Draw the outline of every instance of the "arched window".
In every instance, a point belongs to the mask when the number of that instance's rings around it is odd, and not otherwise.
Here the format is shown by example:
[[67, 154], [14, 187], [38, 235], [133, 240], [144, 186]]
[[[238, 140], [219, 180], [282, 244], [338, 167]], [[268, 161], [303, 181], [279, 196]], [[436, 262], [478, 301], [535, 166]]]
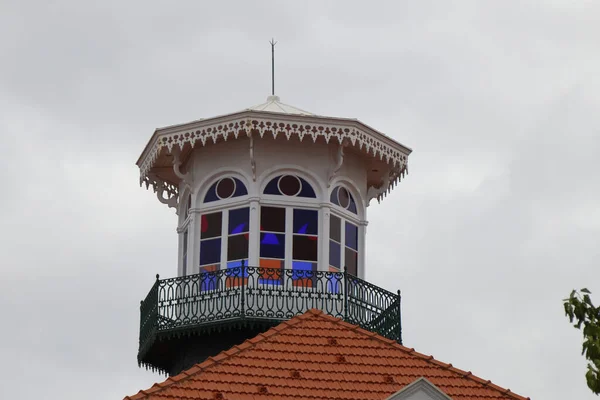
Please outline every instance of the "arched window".
[[[226, 268], [238, 267], [243, 264], [248, 267], [249, 236], [250, 226], [249, 222], [250, 216], [249, 206], [243, 207], [237, 206], [237, 208], [225, 208], [221, 210], [200, 214], [200, 243], [199, 272], [211, 272]], [[204, 198], [204, 203], [214, 202], [247, 195], [248, 191], [244, 183], [236, 177], [224, 177], [213, 183], [209, 188]], [[210, 290], [215, 288], [203, 286], [202, 290]]]
[[[311, 271], [317, 271], [318, 256], [318, 237], [319, 217], [318, 206], [315, 200], [314, 207], [309, 203], [303, 202], [297, 206], [288, 204], [271, 204], [261, 206], [260, 219], [260, 233], [259, 266], [265, 269], [265, 280], [272, 284], [279, 284], [283, 281], [274, 279], [282, 274], [277, 271], [285, 267], [286, 261], [293, 271], [292, 278], [295, 284], [307, 287], [312, 286], [312, 281], [309, 277]], [[270, 180], [267, 184], [263, 193], [269, 195], [304, 198], [316, 200], [317, 196], [312, 186], [303, 178], [293, 175], [280, 175]]]
[[357, 208], [356, 203], [352, 195], [347, 189], [342, 186], [336, 186], [331, 193], [330, 198], [330, 202], [334, 204], [355, 214], [357, 214]]
[[[356, 276], [358, 272], [358, 225], [347, 217], [342, 213], [335, 215], [335, 207], [330, 217], [329, 263], [330, 267], [330, 271], [336, 272], [341, 270], [345, 266], [350, 274]], [[337, 186], [332, 191], [330, 197], [330, 202], [339, 207], [353, 214], [357, 214], [357, 208], [356, 203], [351, 193], [344, 186]]]
[[239, 179], [232, 177], [226, 177], [220, 179], [212, 185], [211, 185], [206, 194], [204, 199], [204, 203], [212, 202], [247, 195], [248, 191], [245, 185]]
[[290, 197], [317, 198], [315, 192], [311, 185], [307, 181], [300, 177], [293, 175], [282, 175], [271, 179], [264, 189], [264, 194], [289, 196]]

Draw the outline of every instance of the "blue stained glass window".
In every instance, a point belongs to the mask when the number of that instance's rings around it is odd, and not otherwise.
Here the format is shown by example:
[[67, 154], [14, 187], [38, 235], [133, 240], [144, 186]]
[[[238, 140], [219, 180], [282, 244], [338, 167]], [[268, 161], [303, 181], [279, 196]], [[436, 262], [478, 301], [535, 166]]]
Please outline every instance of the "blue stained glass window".
[[347, 189], [341, 186], [338, 186], [332, 190], [330, 197], [330, 202], [345, 209], [346, 209], [355, 214], [357, 214], [357, 208], [356, 203], [353, 197]]
[[330, 265], [339, 269], [341, 268], [341, 248], [340, 244], [330, 240], [329, 251], [329, 263]]
[[236, 183], [236, 189], [232, 197], [237, 197], [247, 195], [248, 193], [246, 186], [240, 180], [236, 178], [233, 178], [233, 179]]
[[318, 210], [294, 209], [293, 212], [293, 233], [315, 235], [318, 233]]
[[330, 197], [330, 202], [334, 204], [339, 205], [337, 198], [337, 193], [339, 189], [339, 187], [335, 187], [332, 191]]
[[272, 179], [266, 186], [264, 190], [264, 194], [278, 195], [282, 195], [281, 194], [278, 187], [278, 181], [280, 177], [279, 176], [277, 177]]
[[242, 265], [242, 261], [244, 267], [248, 267], [248, 261], [249, 260], [245, 259], [243, 260], [231, 261], [227, 262], [227, 269], [235, 269], [234, 271], [230, 271], [231, 275], [230, 276], [238, 277], [245, 276], [243, 277], [248, 277], [248, 269], [246, 268], [241, 269]]
[[356, 203], [353, 197], [353, 196], [350, 195], [350, 203], [348, 209], [350, 211], [355, 214], [357, 214], [357, 208]]
[[202, 240], [200, 244], [200, 265], [220, 263], [221, 243], [221, 238], [215, 238], [217, 239]]
[[312, 275], [310, 271], [315, 272], [317, 269], [317, 263], [301, 261], [292, 261], [292, 267], [293, 271], [292, 278], [294, 279], [309, 278], [313, 277], [313, 273]]
[[349, 248], [345, 247], [345, 266], [347, 270], [348, 273], [355, 276], [357, 275], [358, 253]]
[[281, 259], [285, 258], [285, 235], [283, 234], [265, 233], [261, 233], [260, 250], [260, 257], [273, 258]]
[[[205, 196], [204, 201], [206, 203], [221, 200], [225, 198], [229, 198], [243, 196], [248, 194], [247, 188], [242, 181], [236, 178], [231, 177], [227, 177], [218, 180], [211, 185], [208, 190]], [[217, 190], [220, 182], [224, 181], [227, 183], [229, 183], [230, 180], [234, 182], [235, 187], [231, 187], [231, 184], [226, 184], [228, 185], [222, 184], [219, 188], [219, 194], [221, 194], [221, 197], [217, 194]]]
[[358, 227], [355, 225], [346, 221], [345, 224], [345, 245], [355, 250], [358, 250]]
[[[342, 288], [342, 278], [338, 275], [336, 273], [332, 273], [331, 275], [326, 278], [328, 278], [327, 283], [327, 290], [332, 293], [340, 293]], [[332, 271], [330, 270], [330, 272], [334, 272]]]
[[303, 178], [299, 178], [302, 184], [302, 187], [299, 194], [296, 196], [301, 197], [312, 198], [316, 198], [316, 195], [314, 190], [310, 184], [305, 180]]
[[228, 227], [229, 231], [229, 234], [235, 234], [244, 233], [249, 231], [249, 207], [244, 208], [231, 210], [229, 212], [229, 223]]
[[[300, 177], [295, 177], [299, 180], [300, 186], [299, 190], [296, 195], [295, 192], [289, 183], [289, 179], [284, 179], [284, 184], [285, 188], [282, 190], [289, 190], [288, 195], [300, 197], [312, 198], [316, 198], [315, 192], [311, 185], [304, 179]], [[281, 192], [281, 187], [280, 180], [283, 178], [288, 178], [291, 176], [281, 175], [283, 176], [278, 176], [269, 181], [264, 190], [263, 194], [278, 195], [287, 195]], [[298, 185], [298, 181], [297, 180], [295, 185]], [[296, 186], [296, 190], [299, 188]]]

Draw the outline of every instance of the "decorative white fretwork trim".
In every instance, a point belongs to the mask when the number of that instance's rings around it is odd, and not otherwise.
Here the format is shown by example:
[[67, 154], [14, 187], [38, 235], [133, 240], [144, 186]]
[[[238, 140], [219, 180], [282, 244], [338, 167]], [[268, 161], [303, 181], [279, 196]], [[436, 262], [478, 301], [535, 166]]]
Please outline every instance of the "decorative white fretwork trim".
[[138, 161], [140, 172], [140, 182], [146, 182], [151, 169], [165, 147], [170, 153], [175, 146], [181, 151], [186, 144], [203, 146], [223, 140], [237, 139], [241, 136], [249, 137], [256, 133], [261, 139], [268, 133], [274, 138], [283, 135], [288, 141], [293, 137], [301, 141], [308, 136], [315, 142], [321, 136], [328, 144], [332, 139], [341, 144], [346, 140], [354, 146], [368, 155], [384, 161], [393, 167], [395, 171], [387, 189], [387, 193], [403, 177], [406, 170], [408, 156], [412, 151], [379, 132], [356, 120], [310, 116], [284, 116], [266, 112], [246, 111], [237, 114], [158, 129]]

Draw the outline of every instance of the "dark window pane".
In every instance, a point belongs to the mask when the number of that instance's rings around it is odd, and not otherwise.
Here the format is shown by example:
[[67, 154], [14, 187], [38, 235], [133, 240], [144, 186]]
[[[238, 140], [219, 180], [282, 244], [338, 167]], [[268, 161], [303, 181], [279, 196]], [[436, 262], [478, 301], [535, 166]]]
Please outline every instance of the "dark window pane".
[[338, 204], [343, 208], [348, 208], [348, 207], [350, 203], [350, 195], [346, 188], [340, 187], [337, 193], [338, 201], [337, 205]]
[[221, 238], [216, 238], [218, 239], [213, 239], [201, 241], [200, 246], [200, 265], [212, 264], [220, 262], [221, 242]]
[[240, 234], [242, 235], [229, 236], [228, 240], [227, 251], [228, 256], [227, 257], [228, 260], [236, 260], [243, 259], [248, 257], [248, 237], [244, 234]]
[[281, 259], [285, 258], [285, 234], [261, 233], [260, 252], [260, 257], [273, 258], [277, 258]]
[[218, 213], [205, 214], [201, 216], [201, 239], [216, 237], [221, 236], [222, 218], [221, 212], [216, 212]]
[[330, 265], [339, 269], [341, 268], [341, 248], [340, 244], [330, 240], [329, 251], [329, 263]]
[[220, 199], [225, 199], [230, 198], [233, 194], [235, 190], [235, 181], [231, 178], [224, 178], [218, 181], [216, 189], [217, 195]]
[[330, 217], [330, 238], [338, 242], [341, 242], [341, 221], [339, 217], [332, 215]]
[[204, 200], [205, 204], [207, 202], [211, 202], [219, 200], [216, 193], [216, 189], [218, 182], [216, 182], [212, 185], [211, 185], [205, 196]]
[[305, 236], [293, 235], [293, 259], [298, 260], [317, 261], [317, 236]]
[[278, 195], [282, 195], [281, 194], [278, 187], [278, 182], [280, 177], [274, 177], [266, 186], [264, 192], [264, 194]]
[[339, 187], [337, 187], [333, 189], [330, 196], [330, 202], [334, 204], [339, 205], [338, 200], [337, 194], [339, 189]]
[[229, 211], [228, 234], [237, 234], [249, 231], [249, 209], [247, 206], [246, 208], [236, 209]]
[[357, 214], [357, 208], [356, 203], [352, 195], [350, 195], [350, 204], [348, 208], [348, 210], [355, 214]]
[[355, 250], [358, 250], [358, 227], [348, 222], [345, 222], [345, 246], [350, 247]]
[[300, 191], [302, 186], [300, 181], [297, 177], [290, 175], [285, 175], [280, 178], [278, 184], [280, 192], [287, 196], [296, 196]]
[[233, 197], [237, 197], [247, 195], [248, 193], [246, 186], [243, 183], [243, 182], [236, 178], [233, 178], [236, 184], [236, 188]]
[[302, 188], [301, 189], [299, 194], [298, 192], [298, 197], [315, 198], [316, 198], [316, 195], [314, 190], [310, 184], [305, 180], [301, 178], [298, 178], [302, 184]]
[[318, 232], [318, 210], [293, 209], [293, 232], [295, 233], [316, 235]]
[[345, 248], [345, 265], [349, 274], [356, 276], [357, 274], [358, 253], [348, 248]]
[[184, 233], [183, 238], [183, 247], [182, 264], [183, 276], [187, 275], [187, 245], [188, 237], [188, 233], [187, 229]]
[[261, 207], [261, 231], [281, 232], [285, 232], [285, 209], [276, 207]]

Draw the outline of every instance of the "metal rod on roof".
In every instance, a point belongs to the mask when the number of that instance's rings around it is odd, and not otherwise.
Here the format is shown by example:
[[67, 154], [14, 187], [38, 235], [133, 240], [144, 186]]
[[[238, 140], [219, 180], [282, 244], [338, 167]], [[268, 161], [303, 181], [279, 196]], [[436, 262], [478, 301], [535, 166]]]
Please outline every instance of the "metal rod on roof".
[[274, 70], [274, 48], [276, 43], [273, 38], [272, 39], [270, 42], [272, 49], [272, 93], [273, 97], [275, 93], [275, 89]]

